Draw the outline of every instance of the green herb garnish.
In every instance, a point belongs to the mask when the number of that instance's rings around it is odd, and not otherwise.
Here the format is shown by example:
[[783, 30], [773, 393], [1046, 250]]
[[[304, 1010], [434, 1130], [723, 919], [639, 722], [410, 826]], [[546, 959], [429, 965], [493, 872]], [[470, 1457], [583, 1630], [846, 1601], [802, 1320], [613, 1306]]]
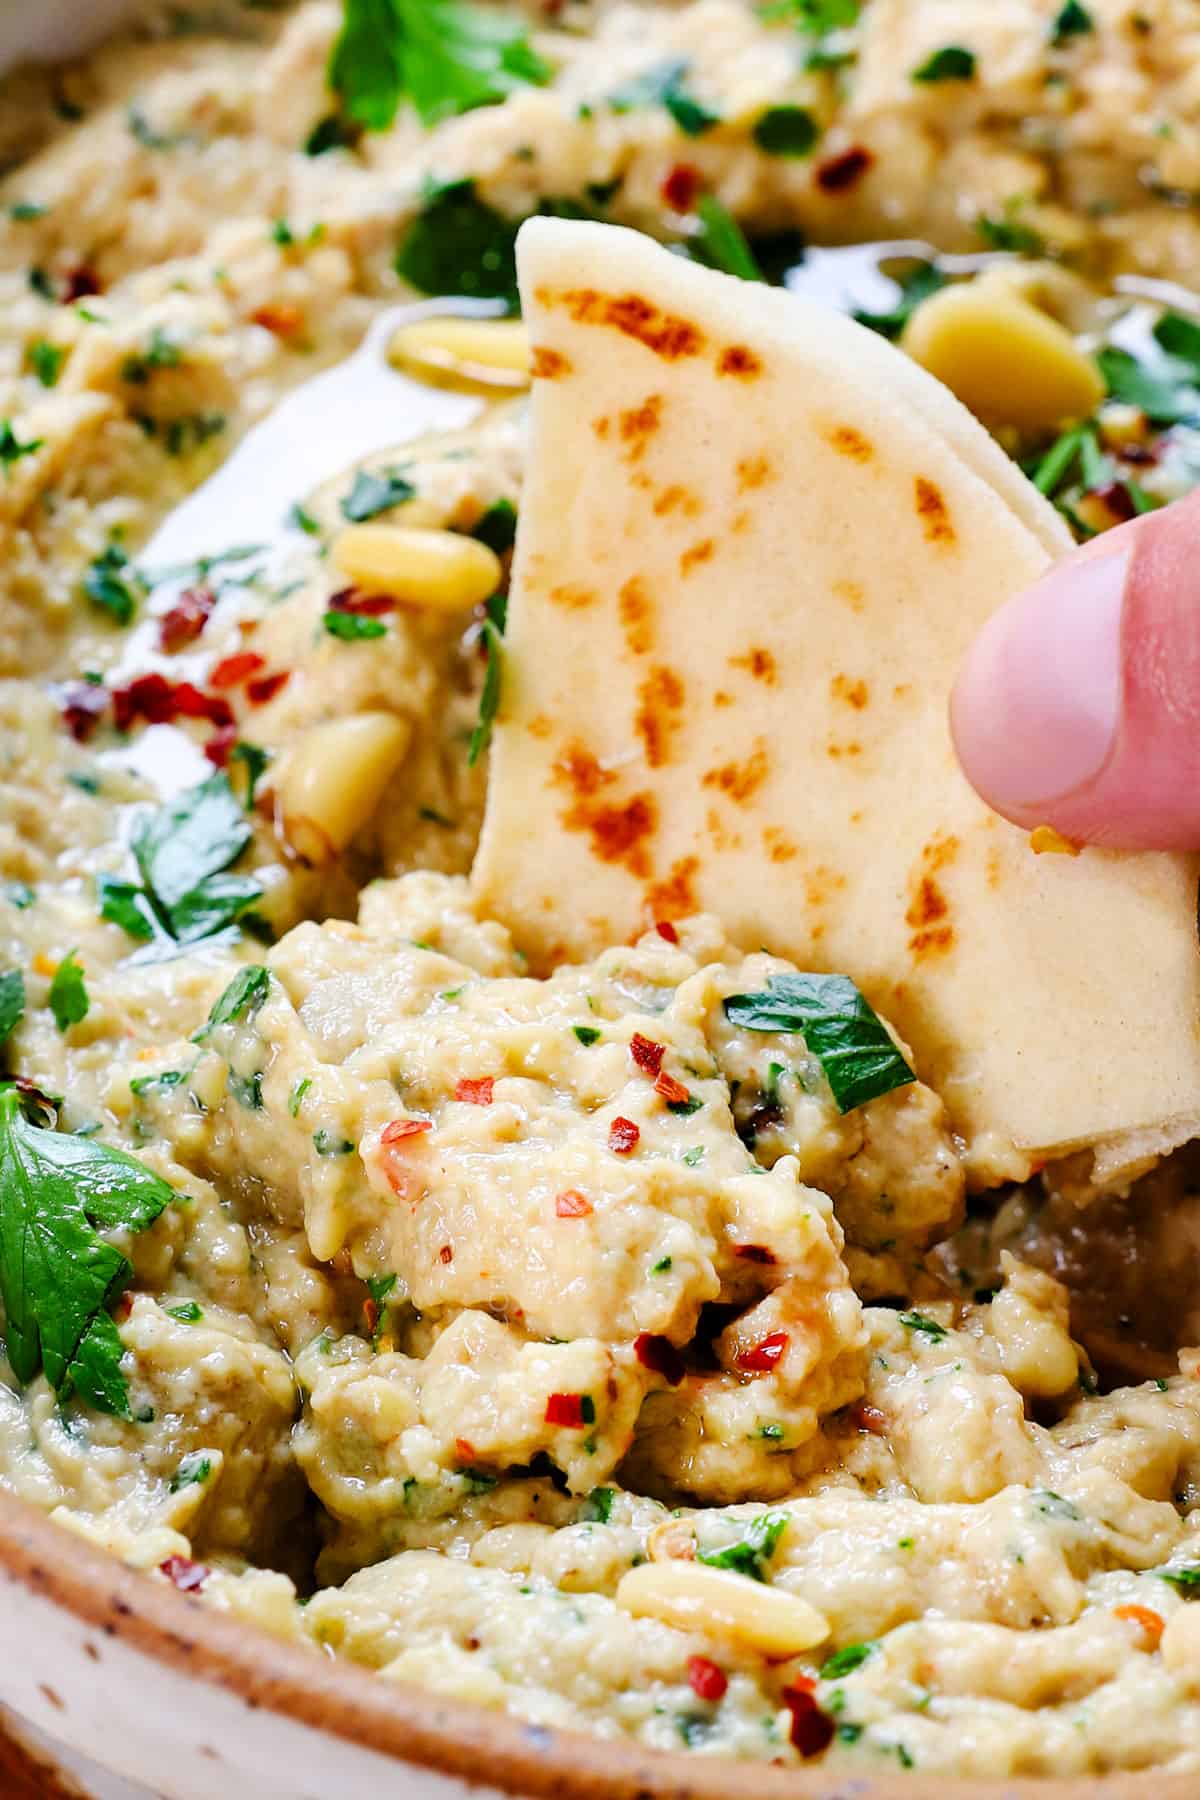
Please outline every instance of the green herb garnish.
[[380, 619], [345, 611], [328, 611], [323, 616], [323, 625], [328, 634], [343, 642], [356, 642], [380, 639], [386, 635], [386, 627]]
[[229, 867], [249, 844], [253, 831], [225, 773], [219, 770], [205, 782], [186, 790], [138, 822], [132, 836], [132, 850], [145, 886], [140, 897], [131, 887], [116, 895], [110, 883], [101, 913], [122, 923], [136, 915], [144, 924], [155, 921], [162, 932], [181, 943], [193, 943], [233, 923], [262, 893], [261, 884], [251, 876], [228, 873]]
[[734, 218], [713, 194], [700, 196], [696, 209], [702, 230], [688, 245], [693, 258], [719, 270], [746, 280], [763, 281], [764, 275], [744, 234]]
[[145, 584], [132, 566], [126, 552], [114, 541], [93, 560], [84, 573], [82, 584], [85, 595], [95, 604], [108, 612], [120, 626], [128, 626], [134, 618], [138, 602], [146, 592]]
[[1092, 16], [1079, 0], [1065, 0], [1054, 21], [1051, 33], [1051, 44], [1056, 47], [1061, 47], [1077, 36], [1094, 32], [1095, 26]]
[[19, 460], [34, 453], [41, 448], [44, 440], [40, 438], [22, 441], [17, 437], [10, 419], [0, 419], [0, 463], [6, 472]]
[[749, 1521], [741, 1538], [719, 1550], [697, 1550], [697, 1560], [710, 1566], [734, 1571], [758, 1581], [766, 1581], [765, 1571], [789, 1522], [788, 1515], [780, 1512], [766, 1512]]
[[4, 1044], [24, 1015], [25, 1005], [25, 990], [23, 974], [18, 970], [8, 970], [0, 974], [0, 1045]]
[[209, 1456], [199, 1452], [194, 1452], [185, 1456], [179, 1464], [169, 1483], [169, 1492], [175, 1493], [190, 1485], [203, 1485], [210, 1478], [212, 1471], [212, 1464]]
[[819, 1060], [840, 1113], [846, 1113], [898, 1087], [917, 1079], [883, 1024], [854, 984], [845, 975], [785, 974], [770, 977], [764, 992], [731, 996], [723, 1004], [728, 1020], [743, 1029], [802, 1034], [807, 1051]]
[[58, 381], [62, 365], [67, 353], [66, 348], [52, 343], [45, 339], [38, 339], [29, 345], [26, 354], [26, 360], [29, 368], [43, 387], [52, 389]]
[[515, 540], [517, 521], [517, 511], [511, 501], [502, 498], [496, 501], [485, 511], [471, 531], [470, 535], [482, 542], [499, 555], [511, 549]]
[[350, 120], [370, 130], [385, 130], [392, 124], [402, 99], [410, 100], [424, 124], [502, 101], [521, 86], [546, 84], [553, 73], [530, 45], [523, 24], [501, 11], [464, 0], [345, 0], [342, 29], [330, 59], [329, 80]]
[[576, 1025], [571, 1028], [574, 1035], [582, 1046], [589, 1047], [595, 1044], [600, 1038], [602, 1034], [598, 1028], [585, 1025]]
[[173, 1189], [132, 1157], [97, 1142], [33, 1125], [25, 1116], [17, 1090], [0, 1092], [0, 1294], [6, 1315], [6, 1352], [16, 1378], [27, 1384], [42, 1368], [61, 1402], [75, 1392], [101, 1410], [129, 1418], [128, 1389], [120, 1368], [123, 1345], [107, 1308], [133, 1273], [129, 1260], [99, 1233], [108, 1230], [144, 1231], [174, 1198]]
[[515, 268], [515, 242], [519, 221], [503, 216], [477, 197], [473, 181], [463, 180], [430, 189], [421, 212], [410, 225], [401, 242], [396, 259], [397, 272], [421, 293], [495, 298], [503, 300], [513, 312], [519, 308]]
[[899, 1321], [907, 1330], [927, 1336], [932, 1343], [940, 1343], [949, 1336], [947, 1329], [936, 1320], [915, 1310], [911, 1310], [898, 1314]]
[[922, 64], [912, 72], [912, 80], [917, 83], [932, 84], [947, 81], [968, 81], [974, 78], [977, 65], [976, 53], [960, 45], [948, 45], [937, 50]]
[[820, 136], [818, 125], [810, 112], [803, 108], [792, 105], [771, 106], [759, 116], [752, 130], [753, 140], [760, 149], [769, 154], [786, 157], [805, 157], [811, 153]]
[[876, 1641], [865, 1641], [845, 1646], [827, 1659], [820, 1669], [820, 1679], [826, 1680], [838, 1679], [854, 1671], [867, 1661], [878, 1647]]
[[313, 1143], [318, 1155], [325, 1157], [349, 1155], [355, 1149], [353, 1141], [320, 1127], [313, 1135]]
[[71, 951], [59, 964], [52, 979], [46, 1000], [53, 1014], [58, 1030], [64, 1032], [87, 1016], [90, 1006], [83, 970], [77, 960], [75, 951]]
[[194, 1324], [200, 1322], [204, 1316], [202, 1309], [193, 1299], [176, 1305], [164, 1307], [164, 1311], [171, 1317], [183, 1323]]
[[487, 666], [480, 701], [478, 718], [469, 742], [467, 759], [468, 767], [473, 767], [490, 744], [493, 727], [499, 706], [502, 680], [503, 639], [490, 619], [484, 621], [482, 630], [488, 653]]
[[391, 468], [372, 472], [364, 470], [357, 471], [349, 493], [340, 500], [340, 509], [347, 520], [357, 523], [367, 521], [413, 497], [416, 489], [399, 468]]

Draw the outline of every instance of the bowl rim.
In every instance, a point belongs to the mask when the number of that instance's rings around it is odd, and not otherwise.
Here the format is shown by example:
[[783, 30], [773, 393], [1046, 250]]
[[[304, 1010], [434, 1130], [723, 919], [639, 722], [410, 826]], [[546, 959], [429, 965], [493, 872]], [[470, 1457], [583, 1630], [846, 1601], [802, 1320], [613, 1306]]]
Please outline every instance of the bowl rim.
[[0, 1567], [8, 1577], [83, 1623], [151, 1658], [236, 1696], [246, 1704], [408, 1765], [534, 1800], [922, 1800], [932, 1778], [938, 1800], [1115, 1800], [1153, 1794], [1156, 1800], [1197, 1800], [1197, 1776], [1156, 1770], [1063, 1778], [944, 1779], [892, 1773], [778, 1767], [762, 1762], [648, 1749], [626, 1741], [534, 1724], [407, 1684], [381, 1680], [374, 1671], [277, 1638], [265, 1629], [210, 1609], [200, 1598], [155, 1581], [57, 1524], [28, 1502], [0, 1491]]

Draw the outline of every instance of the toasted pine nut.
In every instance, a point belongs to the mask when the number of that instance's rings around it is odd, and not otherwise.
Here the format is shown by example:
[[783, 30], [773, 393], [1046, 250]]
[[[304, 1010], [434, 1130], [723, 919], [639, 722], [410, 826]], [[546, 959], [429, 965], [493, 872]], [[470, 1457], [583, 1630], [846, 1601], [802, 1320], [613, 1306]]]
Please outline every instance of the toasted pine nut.
[[1027, 430], [1051, 430], [1066, 420], [1087, 417], [1104, 398], [1105, 386], [1096, 363], [1077, 347], [1068, 330], [1026, 298], [993, 284], [969, 283], [945, 288], [918, 306], [903, 334], [901, 345], [914, 359], [947, 385], [970, 409], [987, 422]]
[[786, 1658], [826, 1641], [831, 1630], [825, 1617], [802, 1598], [737, 1574], [682, 1560], [644, 1564], [629, 1571], [620, 1581], [616, 1594], [617, 1604], [638, 1617], [650, 1617], [682, 1630], [730, 1639], [767, 1655]]
[[483, 320], [447, 316], [414, 321], [398, 330], [388, 346], [388, 358], [392, 365], [427, 381], [431, 375], [450, 375], [463, 384], [515, 390], [527, 387], [530, 379], [530, 349], [527, 326], [520, 320]]
[[353, 584], [369, 592], [388, 593], [412, 604], [438, 611], [465, 611], [491, 597], [502, 580], [502, 569], [495, 552], [478, 540], [450, 531], [409, 528], [382, 524], [359, 524], [349, 527], [336, 538], [331, 552], [338, 567]]
[[282, 764], [277, 791], [277, 826], [290, 848], [305, 861], [317, 865], [331, 861], [372, 818], [391, 779], [406, 754], [411, 737], [409, 722], [387, 713], [369, 712], [317, 724], [304, 733]]

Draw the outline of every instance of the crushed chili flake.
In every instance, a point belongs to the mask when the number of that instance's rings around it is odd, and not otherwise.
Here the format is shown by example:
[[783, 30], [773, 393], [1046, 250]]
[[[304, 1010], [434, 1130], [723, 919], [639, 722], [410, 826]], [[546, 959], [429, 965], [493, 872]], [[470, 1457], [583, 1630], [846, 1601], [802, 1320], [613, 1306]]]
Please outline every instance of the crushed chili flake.
[[363, 1317], [367, 1332], [373, 1337], [379, 1324], [380, 1310], [378, 1303], [373, 1298], [368, 1298], [363, 1304]]
[[762, 1265], [772, 1265], [776, 1263], [777, 1259], [774, 1253], [766, 1246], [748, 1243], [741, 1243], [733, 1245], [733, 1254], [738, 1259]]
[[849, 1411], [851, 1417], [859, 1429], [875, 1435], [885, 1435], [887, 1428], [887, 1416], [880, 1409], [861, 1400], [850, 1407]]
[[127, 1289], [122, 1292], [111, 1310], [113, 1319], [120, 1324], [129, 1318], [132, 1310], [134, 1295], [133, 1291]]
[[1093, 498], [1098, 501], [1117, 519], [1123, 522], [1128, 522], [1137, 516], [1137, 508], [1131, 493], [1123, 481], [1113, 480], [1091, 490]]
[[694, 208], [701, 182], [700, 172], [695, 166], [687, 164], [675, 164], [661, 183], [660, 194], [665, 204], [678, 214], [689, 214]]
[[569, 1189], [558, 1194], [555, 1203], [556, 1215], [561, 1218], [577, 1218], [591, 1215], [594, 1210], [592, 1203], [579, 1190]]
[[872, 153], [864, 147], [855, 146], [820, 163], [815, 172], [816, 183], [826, 193], [842, 192], [856, 184], [871, 168], [875, 159]]
[[455, 1451], [461, 1461], [475, 1461], [477, 1453], [472, 1443], [463, 1437], [455, 1437]]
[[1114, 1617], [1136, 1624], [1142, 1631], [1147, 1650], [1152, 1653], [1158, 1646], [1165, 1628], [1165, 1621], [1158, 1613], [1146, 1607], [1135, 1604], [1125, 1604], [1114, 1608]]
[[679, 934], [674, 924], [665, 920], [656, 921], [655, 929], [659, 936], [673, 945], [679, 943]]
[[285, 338], [295, 336], [304, 329], [306, 320], [303, 308], [292, 302], [265, 303], [250, 314], [252, 322], [261, 326], [275, 335]]
[[577, 1393], [553, 1393], [548, 1396], [544, 1416], [546, 1424], [573, 1429], [583, 1429], [585, 1422], [584, 1396]]
[[387, 594], [377, 595], [362, 594], [354, 586], [346, 586], [329, 597], [326, 610], [370, 617], [380, 616], [395, 611], [399, 603], [396, 597]]
[[265, 659], [255, 652], [243, 651], [224, 658], [215, 665], [209, 676], [209, 686], [220, 689], [239, 685], [265, 666]]
[[447, 1244], [442, 1246], [439, 1251], [439, 1260], [444, 1264], [450, 1264], [453, 1260], [453, 1250], [451, 1246]]
[[698, 1698], [705, 1702], [718, 1703], [724, 1696], [728, 1687], [727, 1677], [719, 1666], [706, 1657], [694, 1654], [687, 1661], [687, 1676], [689, 1684]]
[[200, 1590], [212, 1572], [208, 1566], [178, 1554], [169, 1557], [158, 1566], [160, 1570], [180, 1591], [191, 1592]]
[[455, 1101], [482, 1106], [489, 1106], [493, 1103], [494, 1077], [489, 1076], [480, 1078], [461, 1078], [457, 1081], [454, 1093]]
[[629, 1154], [636, 1148], [640, 1140], [640, 1128], [634, 1121], [622, 1116], [618, 1116], [613, 1119], [610, 1128], [608, 1142], [609, 1149], [616, 1154]]
[[645, 1073], [657, 1076], [660, 1071], [666, 1047], [665, 1045], [649, 1039], [639, 1033], [633, 1033], [630, 1044], [630, 1051], [635, 1064]]
[[62, 719], [76, 742], [85, 742], [108, 707], [110, 697], [108, 689], [102, 685], [82, 681], [70, 683], [62, 692], [60, 707]]
[[791, 1715], [790, 1736], [792, 1744], [803, 1757], [810, 1758], [820, 1754], [827, 1748], [834, 1735], [834, 1722], [820, 1709], [809, 1688], [798, 1681], [783, 1689], [782, 1698]]
[[410, 1137], [433, 1130], [431, 1120], [409, 1118], [392, 1120], [381, 1131], [381, 1142], [389, 1145]]
[[68, 271], [65, 276], [65, 287], [62, 301], [68, 304], [77, 300], [101, 293], [103, 288], [99, 277], [91, 267], [85, 264], [81, 264]]
[[660, 1375], [673, 1387], [682, 1383], [686, 1370], [683, 1356], [676, 1346], [665, 1336], [643, 1332], [635, 1338], [633, 1347], [636, 1358], [644, 1367]]
[[688, 1102], [691, 1097], [688, 1088], [682, 1083], [665, 1071], [659, 1071], [655, 1081], [655, 1090], [669, 1105], [682, 1105]]
[[286, 684], [290, 677], [290, 671], [281, 671], [248, 682], [246, 689], [247, 697], [252, 704], [259, 705], [271, 700]]
[[736, 1359], [736, 1366], [745, 1372], [756, 1373], [769, 1372], [777, 1366], [788, 1348], [789, 1334], [783, 1331], [774, 1331], [738, 1355]]
[[217, 603], [217, 595], [210, 587], [186, 588], [171, 608], [163, 614], [159, 622], [159, 646], [165, 653], [174, 653], [197, 638], [202, 632]]
[[151, 673], [137, 678], [126, 686], [112, 691], [114, 719], [119, 730], [126, 731], [139, 716], [152, 724], [169, 722], [180, 716], [205, 719], [219, 727], [230, 725], [234, 717], [228, 702], [219, 696], [205, 693], [191, 682], [172, 683], [159, 673]]
[[230, 755], [238, 737], [237, 725], [231, 724], [216, 731], [205, 743], [203, 747], [206, 758], [220, 769], [227, 765]]

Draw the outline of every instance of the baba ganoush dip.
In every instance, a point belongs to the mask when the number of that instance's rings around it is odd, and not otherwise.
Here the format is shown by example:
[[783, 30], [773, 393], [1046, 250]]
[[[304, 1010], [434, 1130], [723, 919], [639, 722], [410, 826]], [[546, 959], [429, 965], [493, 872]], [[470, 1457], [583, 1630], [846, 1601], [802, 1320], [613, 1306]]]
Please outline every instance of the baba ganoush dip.
[[[454, 313], [463, 297], [514, 306], [513, 235], [534, 210], [631, 223], [727, 273], [824, 291], [954, 386], [1084, 539], [1188, 491], [1200, 464], [1200, 18], [1190, 0], [771, 0], [529, 7], [523, 15], [444, 0], [394, 0], [388, 43], [355, 3], [247, 4], [165, 8], [77, 65], [12, 71], [0, 89], [0, 1371], [0, 1482], [132, 1566], [285, 1638], [529, 1720], [674, 1749], [845, 1769], [1005, 1775], [1200, 1766], [1200, 1299], [1195, 1158], [1186, 1150], [1103, 1192], [1085, 1154], [970, 1195], [944, 1107], [872, 1013], [878, 1080], [848, 1094], [814, 1040], [749, 1024], [747, 999], [792, 970], [669, 908], [589, 963], [534, 972], [470, 892], [522, 479], [528, 354], [519, 320]], [[400, 330], [391, 355], [410, 375], [481, 400], [474, 424], [370, 456], [262, 522], [263, 547], [221, 538], [188, 567], [152, 568], [139, 555], [154, 526], [298, 383], [348, 354], [386, 304], [443, 295], [448, 309]]]

